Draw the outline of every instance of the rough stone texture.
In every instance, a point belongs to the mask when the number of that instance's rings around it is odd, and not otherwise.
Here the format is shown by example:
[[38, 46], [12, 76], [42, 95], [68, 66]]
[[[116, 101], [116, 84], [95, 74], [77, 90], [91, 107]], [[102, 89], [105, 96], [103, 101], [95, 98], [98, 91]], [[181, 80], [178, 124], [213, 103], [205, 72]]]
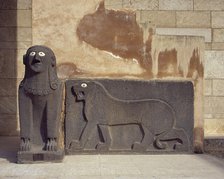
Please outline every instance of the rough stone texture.
[[223, 107], [224, 101], [224, 97], [220, 97], [206, 96], [205, 99], [205, 113], [212, 114], [223, 114], [224, 112], [224, 105]]
[[64, 153], [59, 147], [59, 133], [62, 103], [62, 99], [63, 84], [59, 80], [57, 76], [56, 69], [56, 58], [52, 50], [45, 46], [33, 46], [28, 49], [26, 53], [23, 57], [23, 63], [25, 66], [25, 74], [24, 78], [20, 84], [19, 89], [19, 106], [20, 128], [20, 135], [21, 141], [20, 146], [20, 150], [18, 153], [18, 163], [28, 163], [50, 161], [55, 162], [62, 161]]
[[211, 119], [205, 119], [204, 124], [205, 133], [205, 137], [214, 136], [222, 136], [224, 135], [223, 130], [224, 132], [224, 118], [220, 119], [222, 118], [213, 118]]
[[193, 10], [193, 0], [159, 0], [159, 10]]
[[216, 11], [212, 12], [212, 28], [224, 28], [224, 12], [221, 11], [215, 12]]
[[[27, 48], [33, 44], [29, 41], [26, 42], [24, 41], [19, 42], [21, 41], [17, 42], [0, 42], [0, 48], [1, 50], [5, 49], [3, 50], [7, 49], [6, 50], [12, 49], [14, 50], [18, 49], [22, 49]], [[16, 60], [16, 57], [15, 58]]]
[[205, 38], [205, 42], [211, 42], [211, 35], [212, 37], [211, 29], [207, 28], [156, 28], [156, 34], [163, 35], [169, 35], [186, 36], [201, 36]]
[[184, 12], [179, 11], [177, 12], [176, 13], [176, 23], [177, 27], [184, 27], [205, 28], [209, 28], [211, 25], [211, 21], [210, 12], [208, 11], [199, 11], [201, 12], [193, 11], [182, 11]]
[[[31, 10], [3, 10], [1, 11], [0, 12], [0, 26], [4, 26], [13, 27], [17, 26], [20, 27], [31, 27]], [[16, 16], [16, 20], [15, 18]]]
[[68, 153], [83, 152], [113, 152], [124, 152], [126, 151], [137, 152], [192, 152], [193, 146], [193, 87], [191, 82], [140, 81], [126, 80], [106, 80], [78, 79], [66, 82], [66, 119], [65, 123], [66, 149]]
[[0, 0], [0, 9], [4, 10], [7, 9], [13, 10], [20, 9], [31, 9], [32, 7], [32, 0]]
[[213, 42], [224, 42], [224, 29], [213, 29]]
[[[17, 126], [17, 116], [14, 114], [0, 114], [1, 115], [0, 122], [0, 136], [9, 136], [18, 135], [19, 131], [15, 129], [19, 128]], [[13, 102], [16, 103], [16, 101]]]
[[156, 30], [159, 27], [175, 27], [176, 25], [176, 16], [174, 11], [141, 11], [140, 22], [149, 22], [156, 26], [157, 27]]
[[206, 51], [205, 54], [205, 78], [224, 78], [224, 72], [223, 74], [224, 68], [224, 51]]
[[205, 150], [205, 152], [218, 157], [223, 158], [224, 158], [224, 138], [222, 137], [208, 137], [210, 138], [206, 138], [204, 142]]
[[207, 95], [212, 95], [212, 89], [213, 85], [212, 87], [213, 83], [213, 80], [205, 80], [204, 83], [204, 95], [209, 96]]
[[124, 8], [136, 10], [158, 10], [159, 6], [159, 0], [140, 0], [142, 1], [136, 0], [123, 0], [123, 4], [122, 7]]
[[216, 42], [214, 43], [212, 43], [212, 50], [220, 50], [218, 51], [223, 50], [224, 50], [224, 42], [219, 43], [218, 41], [218, 43]]
[[4, 79], [0, 79], [0, 87], [1, 85], [0, 92], [0, 96], [13, 96], [15, 95], [17, 91], [16, 84], [16, 79], [6, 78], [2, 78]]
[[6, 97], [2, 96], [0, 102], [0, 114], [12, 114], [16, 115], [17, 113], [17, 100], [15, 96]]
[[222, 0], [211, 0], [213, 1], [209, 0], [194, 0], [194, 10], [224, 10], [224, 1]]
[[216, 96], [224, 96], [224, 80], [222, 79], [218, 80], [220, 79], [214, 79], [213, 82], [213, 95]]

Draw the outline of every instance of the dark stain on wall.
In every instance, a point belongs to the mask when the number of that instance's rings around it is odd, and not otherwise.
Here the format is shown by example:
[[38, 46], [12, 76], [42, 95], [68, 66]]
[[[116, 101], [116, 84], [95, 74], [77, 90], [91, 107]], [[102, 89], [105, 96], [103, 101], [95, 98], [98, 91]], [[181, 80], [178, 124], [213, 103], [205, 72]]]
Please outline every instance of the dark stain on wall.
[[171, 49], [173, 50], [166, 50], [162, 52], [159, 53], [158, 60], [158, 77], [175, 76], [175, 77], [180, 76], [182, 77], [183, 76], [183, 72], [178, 66], [177, 56], [177, 52], [176, 49]]
[[192, 78], [194, 75], [196, 71], [198, 76], [196, 77], [200, 77], [203, 78], [204, 74], [204, 68], [202, 62], [200, 60], [199, 50], [198, 49], [194, 49], [193, 54], [192, 52], [192, 56], [190, 60], [188, 72], [187, 78], [188, 77]]
[[80, 41], [84, 41], [89, 44], [96, 48], [110, 52], [111, 52], [115, 55], [119, 56], [126, 59], [136, 59], [143, 68], [147, 70], [148, 73], [151, 73], [152, 64], [151, 59], [151, 41], [150, 36], [148, 40], [144, 45], [143, 38], [143, 31], [139, 26], [136, 21], [136, 14], [132, 11], [121, 11], [109, 10], [105, 9], [104, 3], [102, 2], [96, 12], [92, 14], [87, 14], [81, 19], [77, 29], [77, 34], [80, 40]]

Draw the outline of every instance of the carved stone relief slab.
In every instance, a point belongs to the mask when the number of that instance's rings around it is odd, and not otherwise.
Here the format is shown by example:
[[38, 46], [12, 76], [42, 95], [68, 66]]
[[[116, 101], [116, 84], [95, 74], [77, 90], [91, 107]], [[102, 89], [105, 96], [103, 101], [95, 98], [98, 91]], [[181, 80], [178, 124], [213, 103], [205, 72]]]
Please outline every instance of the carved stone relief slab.
[[185, 81], [145, 81], [129, 80], [95, 79], [75, 79], [66, 82], [66, 109], [65, 132], [65, 146], [67, 154], [79, 153], [89, 153], [94, 152], [98, 153], [119, 152], [137, 152], [141, 153], [148, 152], [184, 152], [188, 153], [193, 151], [193, 103], [194, 99], [193, 94], [193, 86], [191, 82]]

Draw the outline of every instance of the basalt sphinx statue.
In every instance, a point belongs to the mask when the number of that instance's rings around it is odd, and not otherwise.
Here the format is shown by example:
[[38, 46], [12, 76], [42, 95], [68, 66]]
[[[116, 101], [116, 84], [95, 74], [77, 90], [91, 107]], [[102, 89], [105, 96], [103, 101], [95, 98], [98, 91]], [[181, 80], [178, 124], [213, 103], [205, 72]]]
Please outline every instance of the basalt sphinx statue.
[[23, 57], [23, 62], [25, 66], [25, 74], [24, 78], [20, 84], [19, 89], [19, 107], [20, 129], [20, 135], [21, 139], [20, 144], [20, 150], [18, 153], [18, 163], [32, 163], [38, 161], [50, 161], [57, 162], [63, 160], [64, 152], [60, 148], [58, 143], [59, 135], [59, 129], [61, 110], [62, 96], [62, 92], [63, 84], [59, 80], [57, 76], [56, 69], [56, 58], [52, 50], [45, 46], [33, 46], [28, 49], [26, 53]]

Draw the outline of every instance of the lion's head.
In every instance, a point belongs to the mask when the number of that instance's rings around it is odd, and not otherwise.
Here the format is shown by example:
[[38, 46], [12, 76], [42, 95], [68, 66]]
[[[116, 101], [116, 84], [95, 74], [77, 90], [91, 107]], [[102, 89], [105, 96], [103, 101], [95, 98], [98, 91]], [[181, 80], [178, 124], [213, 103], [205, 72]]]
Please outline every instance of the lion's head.
[[26, 53], [23, 57], [23, 62], [25, 66], [25, 75], [23, 81], [21, 85], [24, 86], [24, 90], [29, 93], [31, 93], [35, 95], [44, 95], [48, 94], [53, 90], [57, 89], [58, 83], [58, 79], [56, 71], [56, 58], [52, 50], [49, 48], [45, 46], [36, 45], [29, 48]]

